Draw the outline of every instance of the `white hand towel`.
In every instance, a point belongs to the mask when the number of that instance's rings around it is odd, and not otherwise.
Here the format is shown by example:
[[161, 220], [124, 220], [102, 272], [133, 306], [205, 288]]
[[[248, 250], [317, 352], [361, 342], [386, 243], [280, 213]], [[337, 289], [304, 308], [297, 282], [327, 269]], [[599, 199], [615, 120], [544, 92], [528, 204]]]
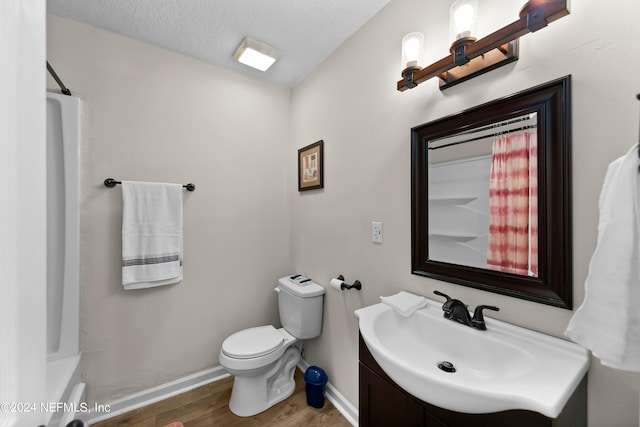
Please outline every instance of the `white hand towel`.
[[183, 220], [182, 199], [182, 184], [173, 184], [122, 181], [123, 205], [122, 246], [122, 281], [124, 289], [138, 289], [171, 284], [180, 282], [183, 276], [182, 267], [183, 241], [182, 224]]
[[413, 314], [417, 310], [426, 306], [427, 304], [426, 298], [405, 291], [401, 291], [397, 294], [385, 297], [380, 297], [381, 301], [392, 308], [401, 315], [407, 317]]
[[589, 348], [604, 365], [623, 370], [640, 371], [640, 211], [638, 207], [638, 194], [640, 175], [638, 171], [638, 157], [637, 148], [635, 145], [626, 155], [613, 162], [608, 168], [599, 203], [600, 215], [598, 227], [597, 245], [591, 260], [585, 286], [586, 294], [582, 304], [574, 314], [566, 330], [565, 334], [575, 342]]

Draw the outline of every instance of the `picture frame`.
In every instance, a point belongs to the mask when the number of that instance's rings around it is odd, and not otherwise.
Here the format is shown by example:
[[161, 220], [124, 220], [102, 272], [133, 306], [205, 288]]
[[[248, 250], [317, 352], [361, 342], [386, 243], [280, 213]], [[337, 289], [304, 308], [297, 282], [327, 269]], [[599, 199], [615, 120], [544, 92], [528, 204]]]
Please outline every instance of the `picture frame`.
[[298, 150], [298, 191], [304, 191], [323, 188], [323, 162], [323, 149], [324, 143], [322, 139]]

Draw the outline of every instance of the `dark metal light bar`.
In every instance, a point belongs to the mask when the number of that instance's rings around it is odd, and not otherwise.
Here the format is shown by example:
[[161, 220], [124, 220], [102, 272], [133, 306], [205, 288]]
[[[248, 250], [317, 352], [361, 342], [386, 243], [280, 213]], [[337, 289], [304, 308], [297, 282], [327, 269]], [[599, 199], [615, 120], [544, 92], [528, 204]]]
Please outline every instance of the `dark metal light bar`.
[[[456, 49], [449, 55], [421, 69], [408, 74], [401, 80], [397, 82], [397, 90], [404, 91], [428, 80], [434, 77], [439, 77], [442, 81], [441, 88], [450, 86], [451, 82], [447, 82], [447, 72], [459, 66], [460, 63], [466, 63], [476, 58], [481, 61], [480, 57], [496, 49], [502, 51], [504, 58], [496, 62], [487, 63], [486, 66], [475, 67], [472, 73], [455, 79], [465, 79], [456, 82], [463, 81], [473, 77], [517, 59], [517, 44], [515, 48], [515, 59], [510, 59], [509, 50], [514, 48], [513, 44], [520, 37], [531, 32], [534, 32], [569, 14], [568, 5], [568, 0], [529, 0], [521, 10], [519, 19], [492, 33], [476, 41]], [[460, 58], [462, 54], [464, 58]]]

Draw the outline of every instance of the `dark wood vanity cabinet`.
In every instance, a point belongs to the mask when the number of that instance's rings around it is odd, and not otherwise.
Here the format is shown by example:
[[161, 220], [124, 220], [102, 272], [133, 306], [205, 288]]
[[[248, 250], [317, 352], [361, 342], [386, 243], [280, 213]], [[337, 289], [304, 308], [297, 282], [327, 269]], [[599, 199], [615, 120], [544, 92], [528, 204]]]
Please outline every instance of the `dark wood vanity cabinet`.
[[558, 418], [552, 419], [535, 412], [524, 410], [515, 410], [486, 414], [470, 414], [454, 412], [437, 407], [414, 397], [403, 390], [386, 374], [374, 359], [360, 335], [359, 342], [359, 426], [364, 427], [519, 427], [587, 427], [586, 398], [586, 375]]

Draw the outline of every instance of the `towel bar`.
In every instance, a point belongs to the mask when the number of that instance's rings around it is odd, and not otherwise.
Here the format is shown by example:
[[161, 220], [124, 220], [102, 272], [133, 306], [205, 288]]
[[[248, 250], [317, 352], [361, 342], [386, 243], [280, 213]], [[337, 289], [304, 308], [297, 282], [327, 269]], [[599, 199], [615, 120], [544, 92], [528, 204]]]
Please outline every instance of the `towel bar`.
[[[119, 184], [123, 183], [112, 178], [108, 178], [104, 180], [104, 185], [109, 188], [113, 188], [114, 187], [118, 184]], [[186, 189], [186, 190], [191, 192], [195, 191], [196, 186], [192, 183], [189, 183], [182, 186]]]

